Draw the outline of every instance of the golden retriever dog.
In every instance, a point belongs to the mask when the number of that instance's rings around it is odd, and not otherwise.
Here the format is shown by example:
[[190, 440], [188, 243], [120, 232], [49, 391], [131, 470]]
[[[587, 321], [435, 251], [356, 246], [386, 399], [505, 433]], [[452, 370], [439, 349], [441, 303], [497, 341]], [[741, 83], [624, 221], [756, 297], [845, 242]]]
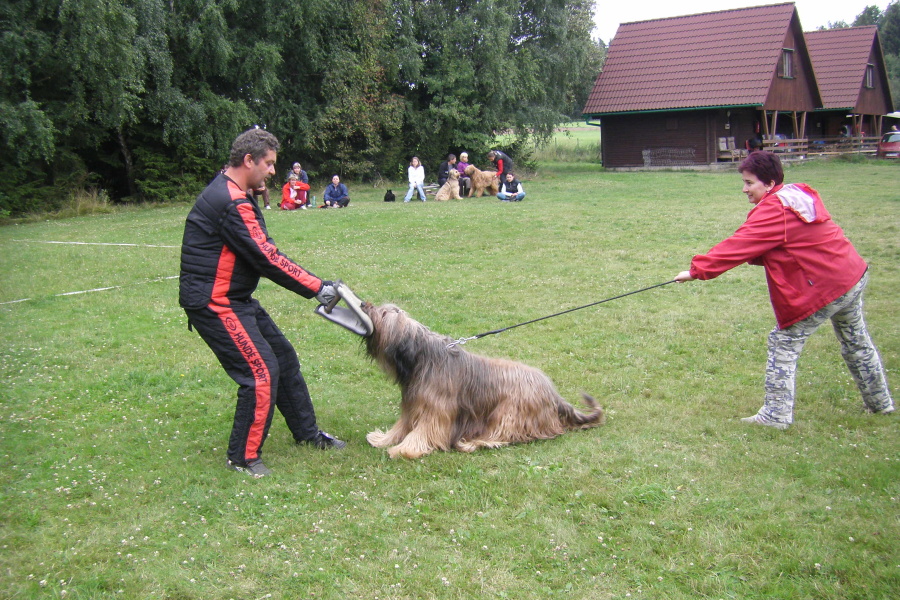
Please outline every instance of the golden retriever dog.
[[550, 378], [540, 370], [514, 361], [484, 357], [466, 352], [458, 344], [448, 348], [453, 339], [433, 332], [396, 306], [389, 304], [377, 306], [365, 302], [360, 309], [372, 320], [374, 332], [365, 341], [367, 353], [401, 389], [400, 418], [387, 433], [376, 429], [365, 437], [373, 447], [388, 448], [389, 457], [419, 458], [436, 450], [472, 452], [480, 448], [496, 448], [510, 444], [553, 438], [569, 430], [584, 429], [604, 424], [604, 411], [590, 395], [582, 394], [590, 410], [586, 414], [577, 410], [560, 396]]
[[496, 171], [482, 171], [473, 165], [468, 165], [465, 170], [465, 174], [471, 178], [471, 188], [467, 197], [471, 197], [473, 193], [477, 193], [477, 197], [481, 197], [486, 190], [489, 195], [496, 195], [499, 191], [500, 182]]
[[435, 196], [435, 201], [447, 201], [451, 199], [461, 200], [462, 199], [459, 192], [460, 188], [459, 181], [459, 172], [455, 169], [451, 169], [449, 173], [449, 178], [441, 187], [437, 192]]

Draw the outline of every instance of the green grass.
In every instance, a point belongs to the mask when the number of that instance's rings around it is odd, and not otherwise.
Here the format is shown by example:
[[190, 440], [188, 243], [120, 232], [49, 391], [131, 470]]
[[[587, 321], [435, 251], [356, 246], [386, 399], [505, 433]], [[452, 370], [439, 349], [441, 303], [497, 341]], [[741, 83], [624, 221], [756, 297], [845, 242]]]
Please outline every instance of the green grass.
[[[867, 416], [827, 326], [809, 341], [799, 368], [795, 425], [784, 433], [738, 423], [760, 406], [766, 335], [774, 324], [761, 269], [743, 266], [713, 281], [671, 285], [468, 343], [468, 351], [520, 360], [545, 370], [568, 399], [588, 390], [608, 409], [608, 425], [551, 440], [469, 455], [442, 452], [417, 461], [392, 461], [364, 441], [366, 432], [391, 425], [398, 413], [398, 392], [363, 354], [357, 337], [311, 313], [315, 305], [265, 281], [256, 294], [297, 347], [322, 426], [350, 443], [341, 454], [294, 446], [279, 414], [264, 449], [273, 477], [254, 481], [223, 468], [236, 390], [196, 333], [188, 332], [176, 292], [179, 246], [188, 205], [178, 205], [0, 227], [0, 302], [27, 301], [0, 305], [2, 396], [0, 494], [0, 598], [369, 598], [390, 599], [451, 598], [682, 598], [889, 599], [900, 589], [900, 426], [896, 417]], [[343, 211], [266, 212], [269, 229], [283, 250], [322, 278], [342, 278], [365, 300], [396, 303], [436, 331], [461, 338], [668, 280], [741, 223], [749, 208], [735, 173], [607, 173], [596, 164], [557, 164], [525, 182], [528, 198], [518, 205], [473, 199], [448, 203], [382, 203], [383, 190], [353, 185], [353, 206]], [[791, 167], [787, 179], [811, 183], [873, 269], [866, 304], [869, 324], [896, 391], [900, 361], [900, 211], [896, 164], [831, 162]], [[147, 246], [61, 245], [45, 241], [142, 244]], [[74, 295], [58, 294], [111, 286], [115, 289]]]

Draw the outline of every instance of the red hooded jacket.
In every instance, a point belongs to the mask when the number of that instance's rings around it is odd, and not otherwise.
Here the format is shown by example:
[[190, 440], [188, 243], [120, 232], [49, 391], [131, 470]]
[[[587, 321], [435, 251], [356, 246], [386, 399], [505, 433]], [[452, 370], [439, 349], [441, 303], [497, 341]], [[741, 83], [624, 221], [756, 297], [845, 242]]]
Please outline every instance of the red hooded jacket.
[[806, 184], [776, 185], [750, 212], [747, 219], [733, 235], [716, 245], [706, 255], [697, 255], [692, 259], [690, 274], [693, 278], [703, 280], [711, 279], [743, 263], [764, 266], [771, 301], [779, 328], [786, 328], [808, 317], [847, 292], [865, 273], [867, 265], [829, 214], [817, 192]]

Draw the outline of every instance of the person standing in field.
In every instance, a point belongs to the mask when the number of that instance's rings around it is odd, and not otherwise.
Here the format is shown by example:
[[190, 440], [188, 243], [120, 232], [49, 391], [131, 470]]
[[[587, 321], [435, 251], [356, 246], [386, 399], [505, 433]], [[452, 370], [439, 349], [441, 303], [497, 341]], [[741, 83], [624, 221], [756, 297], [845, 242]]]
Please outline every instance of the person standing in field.
[[506, 173], [513, 172], [514, 168], [512, 159], [508, 155], [501, 151], [497, 150], [492, 150], [487, 155], [488, 159], [492, 165], [497, 171], [497, 176], [502, 184], [505, 180]]
[[252, 129], [240, 135], [233, 143], [227, 167], [199, 195], [186, 220], [182, 244], [179, 301], [188, 318], [189, 328], [195, 329], [214, 353], [227, 373], [238, 385], [237, 405], [227, 451], [226, 467], [258, 478], [272, 473], [262, 462], [261, 452], [271, 424], [275, 407], [281, 412], [296, 442], [310, 444], [321, 449], [342, 449], [346, 444], [318, 428], [314, 410], [295, 349], [253, 295], [262, 276], [305, 298], [314, 298], [327, 305], [337, 294], [331, 281], [322, 280], [281, 253], [268, 233], [262, 212], [252, 192], [273, 173], [280, 142], [263, 129]]
[[426, 202], [426, 197], [423, 185], [425, 178], [425, 173], [424, 168], [421, 164], [418, 157], [413, 156], [408, 167], [408, 174], [409, 188], [403, 202], [410, 202], [415, 191], [417, 190], [421, 201]]
[[827, 211], [818, 193], [806, 184], [784, 184], [783, 168], [776, 154], [760, 151], [749, 155], [738, 167], [744, 184], [743, 189], [753, 207], [743, 225], [730, 237], [716, 245], [706, 254], [694, 256], [689, 270], [680, 272], [674, 279], [678, 282], [712, 279], [730, 269], [745, 263], [764, 267], [777, 324], [768, 336], [768, 356], [765, 374], [765, 400], [757, 414], [741, 419], [746, 423], [786, 429], [792, 424], [797, 362], [806, 340], [823, 323], [830, 321], [841, 346], [841, 354], [861, 394], [865, 408], [872, 413], [889, 414], [895, 410], [880, 356], [868, 333], [863, 311], [863, 294], [868, 281], [868, 266]]

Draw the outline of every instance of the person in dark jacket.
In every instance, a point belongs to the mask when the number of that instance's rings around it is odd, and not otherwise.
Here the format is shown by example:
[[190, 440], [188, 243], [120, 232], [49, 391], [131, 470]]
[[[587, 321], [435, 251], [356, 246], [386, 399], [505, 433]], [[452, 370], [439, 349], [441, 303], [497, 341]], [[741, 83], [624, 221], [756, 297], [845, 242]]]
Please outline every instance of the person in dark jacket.
[[518, 202], [525, 198], [526, 194], [520, 181], [516, 179], [515, 174], [511, 172], [507, 172], [505, 175], [505, 179], [501, 182], [498, 197], [501, 201], [508, 202]]
[[262, 213], [251, 192], [273, 173], [279, 144], [275, 136], [259, 128], [243, 132], [233, 143], [227, 168], [214, 179], [198, 197], [186, 220], [182, 244], [179, 301], [188, 316], [189, 328], [195, 329], [212, 350], [227, 373], [239, 386], [236, 410], [227, 452], [226, 467], [260, 478], [271, 473], [260, 458], [276, 406], [284, 417], [295, 441], [324, 449], [345, 447], [345, 443], [320, 430], [295, 349], [253, 295], [262, 276], [305, 298], [315, 298], [323, 304], [335, 299], [336, 292], [332, 282], [321, 279], [284, 255], [269, 236]]
[[320, 208], [343, 208], [349, 205], [350, 201], [348, 189], [345, 184], [341, 183], [338, 175], [334, 175], [332, 179], [332, 183], [327, 186], [323, 195], [324, 204]]
[[501, 182], [504, 182], [506, 173], [513, 172], [514, 168], [512, 159], [500, 150], [494, 150], [489, 152], [487, 156], [492, 165], [497, 171], [497, 176]]
[[447, 160], [441, 163], [438, 170], [438, 187], [442, 186], [449, 178], [449, 173], [451, 169], [454, 169], [457, 162], [457, 157], [452, 153], [447, 156]]

